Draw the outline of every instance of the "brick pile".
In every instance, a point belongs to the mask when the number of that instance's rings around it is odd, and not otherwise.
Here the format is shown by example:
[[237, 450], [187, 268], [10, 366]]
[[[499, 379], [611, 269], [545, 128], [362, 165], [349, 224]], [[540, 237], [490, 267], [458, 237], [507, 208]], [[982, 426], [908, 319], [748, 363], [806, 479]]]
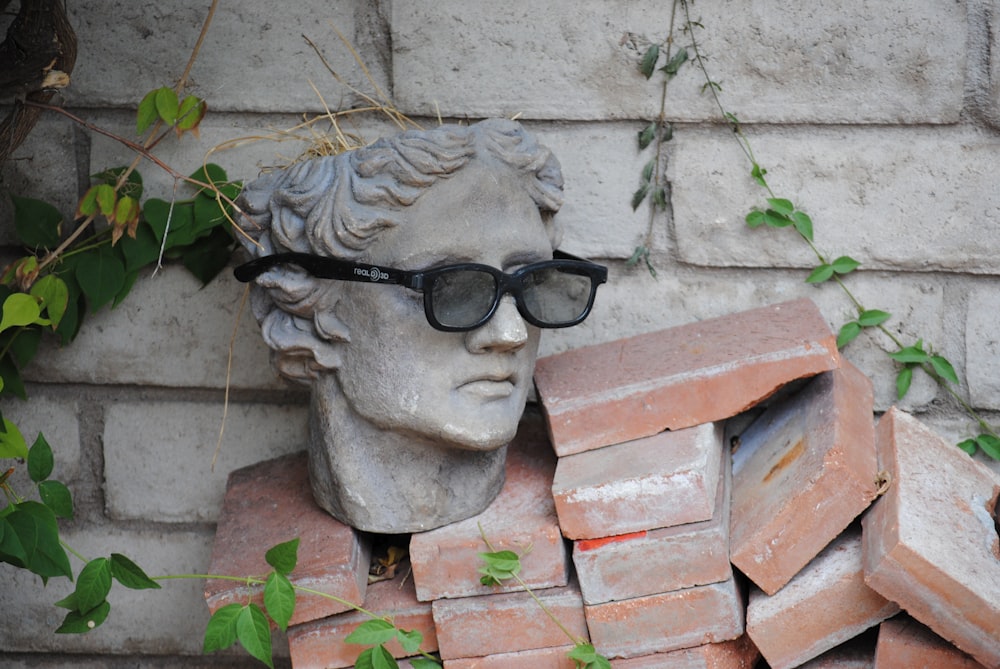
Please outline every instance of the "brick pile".
[[[838, 354], [834, 336], [811, 301], [801, 300], [552, 356], [538, 362], [535, 381], [545, 418], [529, 410], [508, 453], [506, 485], [497, 500], [478, 517], [409, 537], [410, 567], [393, 580], [364, 585], [372, 540], [317, 511], [306, 491], [305, 459], [301, 454], [233, 473], [219, 525], [212, 567], [214, 573], [264, 573], [263, 548], [299, 535], [304, 539], [293, 582], [328, 591], [392, 616], [401, 627], [423, 631], [426, 650], [439, 652], [446, 669], [571, 669], [569, 639], [517, 585], [483, 587], [476, 572], [486, 536], [494, 548], [524, 554], [522, 576], [574, 637], [590, 640], [616, 669], [897, 668], [1000, 667], [1000, 548], [994, 519], [1000, 484], [993, 474], [900, 410], [889, 410], [874, 427], [871, 383]], [[360, 650], [341, 639], [367, 618], [353, 612], [326, 611], [308, 599], [287, 633], [295, 669], [349, 667]], [[211, 610], [247, 595], [246, 588], [211, 581], [205, 590]]]

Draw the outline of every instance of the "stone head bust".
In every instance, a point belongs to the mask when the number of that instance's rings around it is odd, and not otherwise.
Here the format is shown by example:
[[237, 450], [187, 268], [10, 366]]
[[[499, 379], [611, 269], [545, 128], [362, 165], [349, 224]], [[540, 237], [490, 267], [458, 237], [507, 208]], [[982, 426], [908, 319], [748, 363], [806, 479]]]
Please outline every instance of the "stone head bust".
[[442, 126], [428, 131], [408, 131], [349, 152], [307, 161], [264, 176], [246, 187], [239, 201], [245, 247], [255, 259], [236, 269], [239, 279], [254, 282], [252, 306], [279, 374], [311, 386], [309, 455], [311, 483], [316, 501], [338, 520], [363, 530], [389, 534], [426, 530], [475, 515], [489, 504], [502, 487], [506, 446], [514, 436], [529, 391], [541, 327], [561, 327], [582, 321], [607, 270], [581, 260], [552, 258], [560, 236], [553, 216], [562, 203], [562, 175], [556, 158], [513, 121], [490, 120], [469, 126]]

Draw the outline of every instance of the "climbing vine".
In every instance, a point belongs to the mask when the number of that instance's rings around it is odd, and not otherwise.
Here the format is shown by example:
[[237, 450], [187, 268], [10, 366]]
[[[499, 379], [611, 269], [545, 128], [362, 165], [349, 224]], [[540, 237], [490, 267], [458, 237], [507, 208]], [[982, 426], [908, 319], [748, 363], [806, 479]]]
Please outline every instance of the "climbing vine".
[[640, 174], [640, 186], [631, 199], [633, 211], [649, 200], [649, 220], [645, 240], [637, 246], [629, 262], [636, 265], [641, 259], [655, 276], [655, 270], [649, 260], [649, 246], [656, 212], [666, 207], [668, 184], [662, 169], [666, 144], [673, 137], [673, 125], [666, 119], [665, 108], [668, 84], [684, 64], [696, 67], [703, 77], [702, 93], [710, 96], [721, 120], [728, 124], [750, 167], [748, 175], [764, 192], [763, 202], [752, 209], [745, 217], [745, 223], [752, 229], [787, 229], [809, 248], [817, 262], [804, 280], [811, 284], [834, 283], [851, 303], [856, 315], [840, 326], [837, 337], [837, 348], [843, 348], [867, 329], [876, 329], [888, 338], [896, 348], [887, 354], [897, 365], [895, 384], [898, 398], [902, 399], [909, 392], [915, 371], [920, 370], [932, 378], [975, 422], [979, 435], [959, 442], [958, 446], [971, 455], [980, 450], [994, 459], [1000, 459], [1000, 433], [958, 393], [959, 379], [952, 364], [922, 337], [905, 343], [885, 325], [893, 316], [887, 311], [867, 306], [852, 292], [846, 278], [860, 267], [860, 263], [848, 255], [833, 256], [822, 251], [815, 243], [812, 218], [790, 199], [776, 194], [767, 179], [768, 170], [757, 161], [750, 141], [736, 115], [725, 107], [721, 98], [722, 86], [711, 76], [696, 34], [705, 27], [691, 16], [691, 0], [673, 0], [667, 36], [661, 41], [647, 46], [639, 63], [639, 71], [647, 80], [660, 73], [660, 112], [656, 119], [645, 124], [638, 133], [638, 151], [654, 153]]

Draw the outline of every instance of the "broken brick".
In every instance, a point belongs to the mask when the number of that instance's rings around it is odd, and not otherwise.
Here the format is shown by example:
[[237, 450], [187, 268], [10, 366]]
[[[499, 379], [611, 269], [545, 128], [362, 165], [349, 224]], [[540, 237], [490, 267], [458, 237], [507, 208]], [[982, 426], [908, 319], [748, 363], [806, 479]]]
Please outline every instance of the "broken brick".
[[798, 392], [774, 404], [740, 435], [740, 443], [733, 456], [733, 494], [731, 524], [731, 562], [767, 594], [774, 594], [856, 518], [876, 498], [878, 469], [873, 424], [873, 396], [871, 380], [846, 360], [840, 369], [818, 375]]
[[833, 333], [814, 304], [806, 298], [601, 344], [587, 346], [539, 359], [535, 371], [535, 385], [546, 415], [554, 449], [561, 456], [646, 437], [668, 429], [674, 430], [729, 418], [758, 403], [789, 382], [839, 367], [840, 359]]
[[884, 596], [897, 602], [912, 616], [988, 668], [1000, 666], [1000, 546], [994, 515], [1000, 493], [1000, 482], [992, 472], [908, 414], [894, 408], [882, 416], [877, 428], [879, 463], [892, 477], [886, 492], [863, 519], [865, 546], [865, 573], [868, 584]]
[[721, 424], [705, 424], [559, 458], [551, 490], [563, 535], [572, 539], [592, 539], [707, 520], [713, 517], [720, 476], [720, 455], [723, 449]]

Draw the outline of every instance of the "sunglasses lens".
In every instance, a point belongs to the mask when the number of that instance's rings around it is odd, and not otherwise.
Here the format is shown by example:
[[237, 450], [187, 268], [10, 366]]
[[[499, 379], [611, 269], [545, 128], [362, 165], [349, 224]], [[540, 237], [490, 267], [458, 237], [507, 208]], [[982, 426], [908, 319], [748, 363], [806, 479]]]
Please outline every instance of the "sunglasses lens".
[[465, 328], [479, 323], [490, 313], [496, 300], [497, 286], [496, 280], [491, 274], [482, 271], [461, 269], [442, 273], [436, 276], [431, 289], [431, 300], [434, 316], [442, 326], [454, 328]]
[[543, 267], [530, 272], [522, 278], [522, 299], [524, 308], [536, 319], [545, 325], [557, 327], [574, 324], [586, 315], [590, 307], [593, 294], [591, 277], [587, 274], [576, 272], [571, 268], [561, 267]]

